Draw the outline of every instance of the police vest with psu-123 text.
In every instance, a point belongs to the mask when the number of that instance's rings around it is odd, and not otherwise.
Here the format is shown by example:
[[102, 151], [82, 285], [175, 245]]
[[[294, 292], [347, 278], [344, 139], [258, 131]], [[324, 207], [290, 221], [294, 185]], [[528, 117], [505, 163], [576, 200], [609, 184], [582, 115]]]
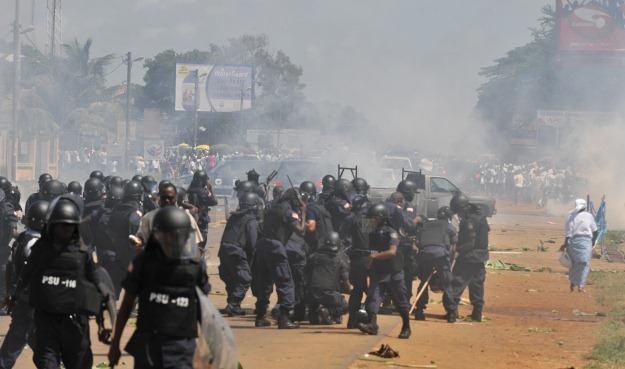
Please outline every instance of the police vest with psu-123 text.
[[139, 312], [137, 326], [139, 330], [175, 337], [190, 338], [197, 337], [198, 308], [195, 288], [200, 271], [200, 266], [196, 260], [186, 260], [174, 261], [160, 260], [155, 257], [146, 257], [143, 267], [143, 277], [144, 285], [139, 297]]

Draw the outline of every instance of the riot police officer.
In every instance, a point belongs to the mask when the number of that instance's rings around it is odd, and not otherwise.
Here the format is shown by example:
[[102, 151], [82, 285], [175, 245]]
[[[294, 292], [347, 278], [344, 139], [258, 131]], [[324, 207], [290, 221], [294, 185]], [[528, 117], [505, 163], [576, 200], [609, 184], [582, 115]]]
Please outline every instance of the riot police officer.
[[373, 229], [369, 234], [369, 246], [373, 252], [368, 255], [368, 263], [370, 267], [370, 283], [367, 293], [366, 308], [370, 322], [366, 324], [359, 324], [359, 328], [362, 332], [376, 336], [378, 332], [377, 317], [381, 301], [380, 286], [385, 284], [393, 299], [402, 319], [402, 326], [399, 339], [408, 339], [411, 333], [409, 321], [409, 304], [404, 280], [403, 263], [401, 255], [398, 251], [399, 241], [399, 234], [388, 225], [388, 212], [385, 205], [380, 203], [370, 206], [367, 215]]
[[151, 176], [143, 176], [140, 181], [142, 185], [144, 190], [143, 201], [142, 200], [143, 208], [143, 214], [147, 213], [158, 208], [158, 205], [154, 199], [154, 195], [158, 192], [158, 184], [156, 180]]
[[21, 218], [22, 209], [20, 204], [21, 194], [17, 188], [17, 187], [12, 185], [12, 184], [8, 179], [4, 177], [0, 177], [0, 190], [4, 191], [6, 201], [8, 201], [13, 207], [17, 217]]
[[425, 285], [429, 280], [429, 288], [433, 290], [444, 291], [443, 302], [445, 309], [449, 312], [449, 296], [451, 296], [451, 258], [453, 251], [452, 247], [456, 241], [456, 233], [450, 221], [452, 215], [449, 207], [443, 206], [437, 210], [437, 219], [425, 223], [421, 232], [420, 236], [418, 260], [418, 274], [420, 281], [418, 291], [423, 290], [416, 304], [415, 317], [416, 320], [425, 320], [425, 311], [429, 299], [428, 286]]
[[322, 179], [322, 190], [318, 197], [317, 201], [319, 206], [325, 206], [325, 204], [332, 196], [334, 191], [336, 180], [334, 176], [327, 174]]
[[203, 251], [206, 246], [208, 229], [210, 221], [210, 207], [218, 204], [214, 197], [208, 176], [205, 171], [199, 170], [194, 173], [192, 181], [188, 189], [187, 194], [190, 203], [198, 209], [198, 211], [196, 220], [201, 233], [203, 240], [201, 247]]
[[227, 298], [227, 305], [224, 312], [230, 316], [246, 314], [241, 308], [241, 303], [250, 285], [252, 279], [250, 265], [253, 259], [259, 228], [257, 208], [258, 204], [258, 196], [254, 193], [248, 193], [239, 198], [239, 209], [232, 213], [228, 219], [223, 233], [218, 254], [220, 260], [219, 275], [226, 286]]
[[91, 172], [89, 176], [90, 179], [94, 178], [100, 180], [98, 181], [104, 182], [105, 178], [105, 177], [102, 171], [98, 170], [95, 170]]
[[486, 217], [482, 215], [477, 207], [470, 203], [467, 197], [460, 193], [453, 196], [450, 202], [450, 210], [459, 216], [460, 220], [457, 244], [456, 248], [457, 256], [453, 272], [453, 277], [451, 285], [451, 295], [447, 318], [449, 322], [455, 322], [457, 315], [457, 307], [464, 289], [468, 286], [470, 301], [473, 307], [471, 318], [475, 321], [481, 321], [484, 302], [485, 262], [489, 260], [488, 247], [488, 234], [490, 230]]
[[68, 192], [78, 196], [82, 196], [83, 194], [83, 188], [81, 184], [77, 181], [70, 181], [67, 186]]
[[105, 257], [103, 257], [103, 264], [110, 275], [117, 293], [119, 293], [121, 286], [121, 282], [127, 270], [129, 263], [136, 254], [136, 250], [134, 244], [130, 242], [129, 236], [137, 233], [141, 219], [143, 215], [141, 201], [143, 197], [143, 188], [140, 182], [132, 181], [125, 186], [122, 202], [113, 208], [109, 217], [108, 223], [105, 229], [111, 241], [110, 246], [99, 246], [98, 251], [107, 254], [108, 261], [104, 261]]
[[25, 205], [25, 209], [27, 209], [36, 201], [43, 200], [42, 196], [44, 184], [45, 183], [52, 180], [53, 178], [50, 174], [46, 173], [42, 173], [39, 177], [38, 180], [38, 184], [39, 188], [38, 192], [36, 192], [30, 195], [27, 200]]
[[349, 281], [352, 286], [350, 293], [348, 304], [348, 308], [349, 316], [347, 326], [348, 330], [358, 328], [357, 314], [361, 306], [362, 299], [367, 290], [368, 285], [367, 280], [369, 275], [368, 268], [368, 257], [371, 252], [369, 245], [369, 234], [371, 230], [369, 224], [367, 217], [367, 212], [370, 204], [365, 197], [360, 196], [356, 196], [353, 202], [353, 216], [346, 223], [343, 230], [350, 245], [348, 254], [350, 260], [349, 267]]
[[263, 226], [256, 247], [255, 259], [253, 265], [253, 279], [252, 286], [253, 292], [257, 299], [255, 327], [265, 327], [271, 325], [266, 316], [269, 299], [275, 283], [280, 307], [280, 314], [278, 320], [278, 328], [282, 329], [299, 328], [297, 324], [290, 322], [289, 313], [295, 303], [294, 281], [289, 264], [286, 248], [286, 243], [291, 237], [292, 233], [296, 232], [302, 236], [304, 232], [306, 204], [301, 201], [298, 190], [291, 188], [285, 192], [279, 202], [266, 209]]
[[104, 184], [101, 180], [96, 177], [92, 177], [85, 182], [84, 189], [84, 193], [85, 205], [83, 217], [89, 216], [90, 215], [104, 206], [104, 200], [105, 188]]
[[43, 187], [39, 199], [51, 202], [55, 198], [65, 193], [65, 187], [63, 183], [57, 180], [52, 179], [44, 183], [42, 186]]
[[333, 194], [329, 201], [325, 201], [325, 207], [331, 215], [333, 228], [335, 230], [340, 230], [343, 223], [349, 215], [351, 211], [351, 197], [353, 194], [353, 187], [350, 181], [344, 179], [340, 179], [335, 184]]
[[255, 185], [255, 191], [261, 200], [265, 201], [266, 199], [266, 191], [263, 185], [261, 185], [259, 181], [260, 176], [261, 175], [254, 170], [256, 169], [252, 169], [246, 173], [247, 176], [247, 180], [251, 182]]
[[107, 192], [116, 187], [122, 189], [123, 189], [124, 186], [122, 177], [116, 176], [111, 176], [109, 181], [108, 183]]
[[5, 272], [10, 253], [10, 249], [9, 245], [12, 239], [18, 235], [17, 230], [17, 218], [13, 206], [5, 197], [4, 191], [0, 190], [0, 297], [3, 302], [7, 295], [5, 279]]
[[158, 210], [154, 217], [153, 230], [144, 250], [135, 257], [123, 284], [125, 292], [116, 323], [108, 357], [111, 366], [116, 365], [121, 355], [120, 342], [123, 331], [138, 298], [139, 304], [137, 327], [125, 349], [135, 358], [135, 368], [174, 368], [191, 369], [196, 345], [198, 315], [196, 287], [200, 288], [205, 295], [211, 292], [205, 264], [199, 257], [192, 233], [190, 218], [185, 211], [174, 206], [168, 206]]
[[317, 321], [321, 324], [328, 325], [334, 323], [341, 324], [342, 316], [347, 310], [347, 303], [340, 292], [349, 289], [348, 279], [348, 271], [346, 266], [338, 256], [340, 239], [338, 233], [334, 232], [330, 232], [321, 242], [318, 248], [309, 256], [306, 267], [307, 283], [307, 301], [310, 307], [309, 314], [316, 315], [314, 319], [312, 317], [310, 322]]
[[51, 203], [46, 226], [41, 239], [36, 242], [32, 249], [28, 262], [24, 267], [18, 290], [24, 287], [23, 283], [30, 283], [30, 304], [35, 310], [35, 344], [33, 360], [38, 369], [58, 368], [61, 360], [66, 368], [91, 368], [93, 361], [89, 331], [89, 316], [100, 313], [103, 298], [98, 288], [100, 281], [95, 271], [96, 267], [92, 252], [85, 247], [79, 236], [79, 225], [81, 221], [82, 200], [74, 195], [63, 195]]
[[11, 309], [11, 323], [0, 349], [0, 369], [7, 369], [12, 368], [26, 344], [34, 324], [34, 310], [30, 307], [28, 299], [29, 291], [27, 284], [18, 291], [17, 286], [21, 272], [31, 252], [32, 247], [40, 238], [45, 225], [45, 220], [49, 205], [47, 201], [40, 200], [32, 204], [26, 213], [25, 221], [26, 229], [18, 235], [12, 248], [7, 269], [7, 285], [9, 289], [5, 303]]

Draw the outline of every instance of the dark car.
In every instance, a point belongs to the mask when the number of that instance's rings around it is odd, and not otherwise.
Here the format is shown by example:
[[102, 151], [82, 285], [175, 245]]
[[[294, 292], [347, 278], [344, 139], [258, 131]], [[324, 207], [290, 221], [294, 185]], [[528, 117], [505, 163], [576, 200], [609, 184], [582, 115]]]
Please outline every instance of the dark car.
[[277, 162], [255, 159], [233, 159], [224, 161], [208, 172], [213, 188], [215, 195], [222, 196], [232, 196], [236, 180], [247, 180], [246, 172], [253, 169], [260, 174], [260, 181], [263, 182], [269, 173], [278, 167], [279, 163]]

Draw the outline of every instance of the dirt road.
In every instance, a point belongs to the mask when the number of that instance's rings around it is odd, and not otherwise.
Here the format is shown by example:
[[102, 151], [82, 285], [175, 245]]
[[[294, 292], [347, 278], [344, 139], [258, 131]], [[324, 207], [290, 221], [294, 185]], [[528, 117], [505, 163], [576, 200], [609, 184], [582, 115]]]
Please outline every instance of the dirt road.
[[[536, 210], [512, 207], [503, 209], [491, 222], [491, 248], [495, 249], [490, 258], [530, 268], [531, 272], [488, 270], [486, 288], [485, 323], [459, 322], [451, 325], [442, 320], [443, 310], [439, 294], [432, 294], [426, 322], [412, 321], [413, 336], [408, 340], [398, 340], [400, 318], [396, 316], [384, 316], [380, 318], [382, 330], [379, 336], [365, 336], [356, 331], [349, 331], [340, 326], [304, 326], [301, 330], [279, 331], [275, 328], [253, 329], [253, 317], [233, 318], [229, 320], [235, 332], [244, 369], [269, 368], [273, 369], [292, 368], [387, 368], [389, 363], [376, 363], [359, 359], [362, 355], [385, 342], [400, 352], [399, 364], [435, 366], [439, 368], [577, 368], [584, 363], [583, 355], [589, 351], [595, 341], [597, 329], [603, 318], [583, 315], [603, 310], [595, 302], [592, 285], [585, 294], [568, 292], [568, 283], [564, 268], [559, 267], [557, 250], [562, 241], [562, 219], [545, 215]], [[216, 306], [223, 307], [225, 303], [224, 288], [217, 275], [216, 249], [223, 225], [216, 222], [211, 229], [209, 271], [215, 293], [211, 297]], [[93, 336], [94, 364], [106, 362], [106, 347], [96, 342]], [[28, 348], [20, 358], [15, 368], [32, 368], [32, 353]], [[624, 264], [611, 264], [594, 260], [593, 269], [624, 270]], [[0, 332], [6, 332], [10, 318], [0, 317]], [[132, 368], [132, 359], [126, 356], [122, 360], [121, 368]], [[253, 309], [254, 300], [250, 293], [244, 302], [244, 307]], [[470, 314], [470, 306], [460, 306], [460, 315]], [[541, 240], [547, 251], [537, 251]], [[128, 327], [128, 334], [134, 328]]]

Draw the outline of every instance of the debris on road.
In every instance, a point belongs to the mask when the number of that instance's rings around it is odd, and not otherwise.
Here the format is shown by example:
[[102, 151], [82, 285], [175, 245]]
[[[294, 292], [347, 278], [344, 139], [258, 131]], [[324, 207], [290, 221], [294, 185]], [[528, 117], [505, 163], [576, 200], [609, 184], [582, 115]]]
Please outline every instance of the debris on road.
[[502, 262], [501, 260], [490, 260], [488, 262], [487, 260], [485, 267], [488, 269], [501, 270], [522, 271], [529, 272], [532, 270], [517, 264], [509, 263]]
[[399, 357], [399, 352], [393, 350], [390, 346], [386, 344], [382, 344], [379, 350], [370, 352], [369, 353], [368, 355], [372, 355], [384, 358], [392, 358]]

